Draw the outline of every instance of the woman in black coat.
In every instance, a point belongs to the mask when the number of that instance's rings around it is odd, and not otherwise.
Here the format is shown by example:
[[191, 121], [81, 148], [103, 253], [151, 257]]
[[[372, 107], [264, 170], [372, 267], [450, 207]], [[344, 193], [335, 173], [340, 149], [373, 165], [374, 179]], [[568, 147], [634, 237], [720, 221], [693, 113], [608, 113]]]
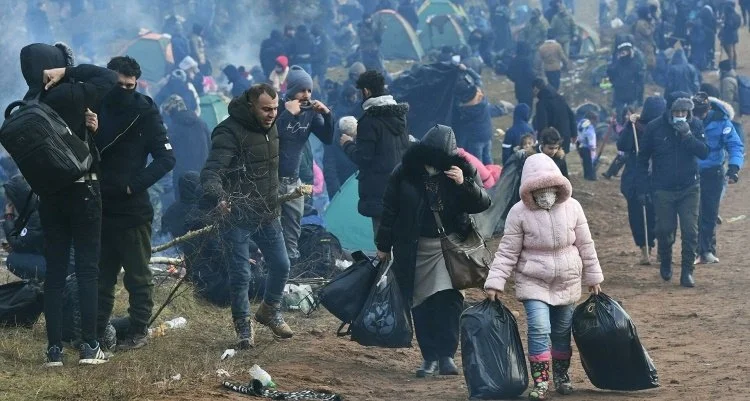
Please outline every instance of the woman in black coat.
[[458, 371], [453, 361], [459, 338], [459, 318], [463, 308], [463, 296], [460, 291], [453, 289], [441, 249], [438, 228], [433, 211], [439, 212], [446, 233], [468, 234], [471, 229], [469, 214], [479, 213], [489, 208], [491, 201], [477, 177], [475, 169], [458, 155], [455, 136], [450, 127], [437, 125], [426, 134], [421, 143], [411, 146], [390, 177], [383, 200], [383, 215], [376, 237], [379, 260], [384, 261], [390, 259], [392, 250], [394, 261], [392, 268], [405, 299], [411, 307], [417, 339], [424, 359], [422, 366], [417, 371], [417, 378], [432, 375], [439, 369], [441, 375], [457, 375]]

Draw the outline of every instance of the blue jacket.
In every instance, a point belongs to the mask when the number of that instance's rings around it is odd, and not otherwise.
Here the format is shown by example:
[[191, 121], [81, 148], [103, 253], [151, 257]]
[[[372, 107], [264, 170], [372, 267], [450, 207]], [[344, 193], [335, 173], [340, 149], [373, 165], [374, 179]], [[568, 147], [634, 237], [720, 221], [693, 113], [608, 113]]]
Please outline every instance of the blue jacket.
[[735, 165], [741, 168], [744, 161], [744, 146], [731, 120], [732, 114], [728, 106], [723, 102], [717, 99], [711, 98], [711, 109], [703, 122], [705, 129], [705, 140], [709, 150], [709, 156], [704, 160], [698, 160], [700, 170], [721, 166], [727, 161], [728, 155], [728, 165]]
[[507, 163], [510, 159], [513, 153], [514, 148], [520, 145], [521, 137], [527, 134], [534, 134], [534, 130], [529, 123], [529, 120], [531, 112], [529, 105], [521, 103], [514, 108], [513, 124], [506, 132], [503, 144], [502, 156], [503, 164]]
[[460, 106], [454, 120], [454, 126], [455, 134], [461, 145], [465, 146], [470, 143], [484, 142], [491, 141], [493, 134], [492, 118], [501, 116], [506, 113], [500, 106], [490, 104], [485, 97], [478, 104], [467, 106]]
[[701, 76], [694, 66], [688, 63], [684, 50], [680, 48], [676, 50], [673, 56], [669, 67], [668, 67], [665, 85], [665, 94], [667, 95], [677, 91], [686, 92], [691, 95], [698, 91], [701, 81]]

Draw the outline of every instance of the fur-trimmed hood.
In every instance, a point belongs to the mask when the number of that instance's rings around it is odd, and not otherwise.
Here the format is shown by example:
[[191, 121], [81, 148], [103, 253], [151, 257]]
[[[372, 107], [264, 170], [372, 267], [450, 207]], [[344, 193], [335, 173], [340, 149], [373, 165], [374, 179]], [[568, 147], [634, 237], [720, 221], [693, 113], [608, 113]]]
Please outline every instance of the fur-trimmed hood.
[[370, 115], [374, 117], [405, 117], [409, 110], [409, 105], [406, 103], [397, 103], [399, 104], [379, 105], [381, 106], [375, 105], [370, 107], [365, 110], [365, 113]]
[[720, 111], [727, 116], [729, 120], [733, 120], [735, 116], [735, 111], [733, 107], [729, 103], [717, 98], [713, 97], [709, 97], [709, 101], [711, 109]]
[[463, 172], [465, 177], [471, 177], [476, 179], [476, 169], [467, 161], [459, 155], [454, 132], [450, 127], [441, 125], [436, 125], [423, 137], [422, 141], [411, 146], [407, 151], [402, 160], [402, 164], [405, 176], [412, 182], [417, 182], [421, 181], [426, 173], [424, 166], [430, 166], [441, 172], [447, 171], [453, 166], [458, 166]]
[[551, 158], [543, 154], [535, 154], [527, 158], [524, 165], [521, 179], [520, 194], [521, 199], [526, 207], [532, 210], [540, 209], [534, 200], [532, 193], [539, 189], [554, 187], [558, 187], [556, 204], [562, 203], [568, 200], [572, 193], [572, 186], [569, 180], [563, 176], [560, 170]]

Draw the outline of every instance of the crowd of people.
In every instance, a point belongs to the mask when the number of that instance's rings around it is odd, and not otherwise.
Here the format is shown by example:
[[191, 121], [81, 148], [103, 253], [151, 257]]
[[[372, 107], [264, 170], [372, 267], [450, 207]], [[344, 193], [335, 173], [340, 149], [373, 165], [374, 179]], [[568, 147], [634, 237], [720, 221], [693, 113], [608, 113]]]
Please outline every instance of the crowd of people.
[[[571, 63], [571, 47], [581, 40], [570, 4], [557, 0], [529, 12], [516, 42], [510, 30], [514, 18], [510, 0], [488, 0], [487, 21], [471, 33], [469, 49], [443, 48], [435, 62], [455, 68], [461, 78], [454, 97], [452, 126], [436, 125], [424, 133], [409, 130], [410, 104], [400, 103], [388, 90], [393, 78], [386, 69], [381, 51], [383, 26], [371, 16], [378, 9], [394, 8], [416, 29], [420, 24], [414, 1], [339, 1], [335, 28], [315, 23], [274, 29], [260, 45], [259, 65], [249, 68], [229, 64], [220, 68], [228, 103], [228, 117], [211, 128], [200, 118], [200, 95], [219, 89], [203, 26], [197, 22], [186, 38], [180, 18], [168, 17], [163, 30], [169, 34], [175, 62], [152, 99], [142, 83], [140, 61], [125, 55], [111, 58], [105, 67], [75, 63], [72, 49], [63, 44], [34, 43], [20, 50], [21, 70], [28, 86], [24, 100], [38, 99], [53, 109], [89, 148], [94, 161], [90, 171], [58, 193], [36, 196], [8, 158], [0, 160], [6, 177], [5, 222], [9, 270], [20, 277], [44, 281], [47, 344], [46, 366], [62, 366], [62, 293], [68, 273], [76, 272], [81, 315], [80, 364], [106, 363], [111, 355], [99, 340], [111, 318], [119, 272], [129, 296], [128, 329], [118, 335], [117, 352], [145, 347], [153, 308], [153, 277], [149, 266], [153, 233], [176, 236], [214, 223], [214, 231], [206, 237], [180, 244], [191, 279], [197, 283], [224, 272], [224, 287], [204, 291], [229, 305], [240, 350], [254, 347], [254, 320], [282, 339], [295, 335], [282, 316], [281, 301], [290, 270], [300, 259], [299, 242], [303, 218], [322, 210], [348, 177], [358, 171], [358, 213], [371, 219], [378, 260], [390, 263], [411, 313], [423, 360], [416, 376], [459, 374], [455, 361], [464, 294], [453, 288], [441, 246], [441, 235], [466, 235], [473, 227], [471, 216], [487, 210], [495, 199], [492, 187], [499, 176], [483, 173], [492, 162], [493, 119], [507, 111], [486, 99], [479, 69], [511, 55], [505, 72], [516, 90], [513, 122], [502, 139], [502, 165], [519, 163], [515, 201], [507, 206], [504, 234], [485, 285], [488, 299], [499, 300], [507, 279], [515, 272], [516, 297], [523, 301], [529, 325], [528, 350], [534, 384], [529, 398], [543, 401], [549, 392], [550, 371], [556, 392], [570, 395], [571, 315], [584, 285], [597, 294], [604, 279], [582, 206], [575, 199], [566, 160], [573, 146], [581, 158], [584, 180], [595, 180], [601, 159], [599, 126], [611, 126], [619, 153], [603, 177], [619, 175], [635, 245], [641, 249], [641, 263], [649, 265], [655, 248], [663, 281], [672, 280], [672, 249], [679, 225], [682, 243], [680, 286], [695, 286], [695, 264], [717, 263], [716, 234], [720, 204], [728, 184], [736, 183], [744, 163], [744, 135], [738, 122], [737, 33], [748, 12], [739, 15], [731, 2], [695, 3], [690, 0], [654, 4], [637, 2], [630, 17], [626, 1], [618, 1], [617, 13], [632, 29], [616, 38], [606, 72], [613, 88], [611, 121], [593, 110], [577, 115], [563, 94], [561, 82]], [[719, 88], [702, 82], [701, 72], [714, 66], [716, 35], [727, 58], [718, 63], [721, 76]], [[339, 84], [326, 77], [335, 55], [346, 47], [347, 80]], [[278, 197], [294, 193], [305, 183], [320, 185], [315, 206], [301, 197], [279, 203]], [[29, 7], [27, 20], [38, 24], [44, 15], [44, 1]], [[646, 96], [646, 84], [662, 85], [664, 96]], [[51, 31], [35, 30], [39, 42], [52, 42]], [[253, 315], [249, 293], [263, 298]], [[166, 208], [163, 218], [154, 212], [155, 198]], [[267, 271], [259, 291], [259, 262]]]

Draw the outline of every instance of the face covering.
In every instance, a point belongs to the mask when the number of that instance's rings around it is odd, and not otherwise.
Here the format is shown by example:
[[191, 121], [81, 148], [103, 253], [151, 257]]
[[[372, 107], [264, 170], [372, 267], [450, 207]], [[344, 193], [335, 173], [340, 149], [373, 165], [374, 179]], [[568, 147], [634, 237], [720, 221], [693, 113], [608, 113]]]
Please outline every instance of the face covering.
[[551, 188], [544, 189], [538, 190], [532, 194], [536, 204], [541, 208], [546, 210], [550, 210], [555, 203], [557, 199], [557, 193], [555, 189]]
[[135, 94], [135, 89], [125, 89], [120, 86], [116, 86], [106, 95], [105, 102], [110, 105], [115, 106], [127, 105], [133, 98], [134, 92]]
[[687, 122], [687, 118], [685, 117], [673, 117], [673, 123], [682, 122]]

